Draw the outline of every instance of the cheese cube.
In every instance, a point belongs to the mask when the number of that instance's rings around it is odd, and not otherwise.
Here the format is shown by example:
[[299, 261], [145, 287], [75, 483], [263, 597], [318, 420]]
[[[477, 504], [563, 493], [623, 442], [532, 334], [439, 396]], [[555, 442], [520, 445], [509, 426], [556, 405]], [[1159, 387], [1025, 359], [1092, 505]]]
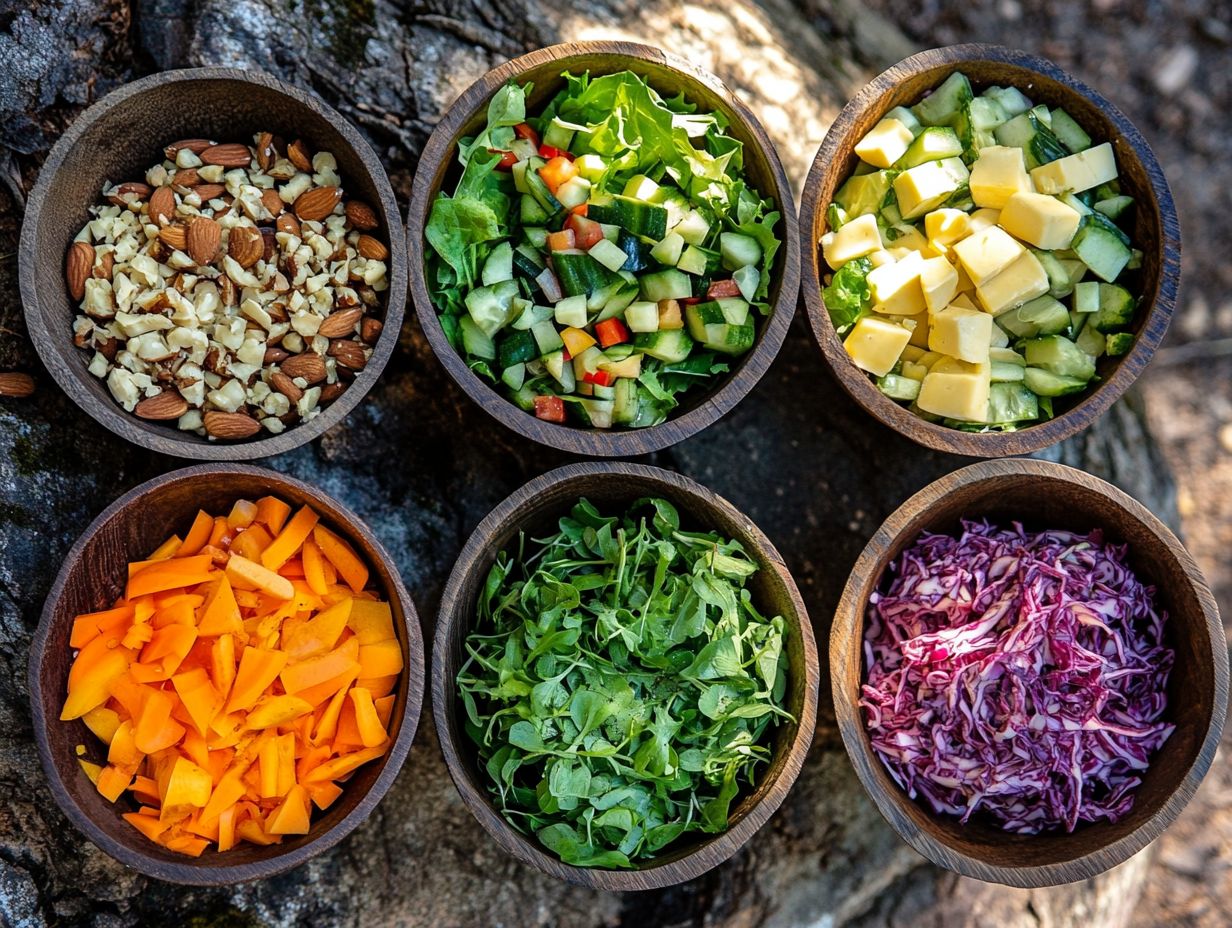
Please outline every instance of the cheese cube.
[[900, 356], [900, 360], [904, 363], [909, 362], [916, 362], [927, 352], [924, 348], [913, 346], [909, 344], [907, 348], [905, 348]]
[[946, 357], [932, 364], [922, 383], [916, 402], [920, 409], [939, 416], [975, 422], [986, 421], [991, 381], [991, 367], [990, 363], [974, 364]]
[[1011, 196], [1016, 192], [1033, 190], [1032, 181], [1026, 170], [1022, 149], [1016, 147], [992, 146], [981, 149], [978, 157], [971, 168], [969, 185], [972, 198], [975, 204], [980, 207], [1002, 208]]
[[954, 245], [953, 250], [977, 288], [1001, 272], [1025, 251], [1023, 246], [1002, 229], [996, 226], [991, 226], [972, 234]]
[[903, 317], [904, 322], [915, 325], [911, 331], [911, 337], [909, 341], [909, 347], [919, 350], [927, 349], [930, 324], [929, 313], [923, 312], [915, 316]]
[[958, 282], [957, 289], [959, 294], [964, 294], [973, 292], [976, 287], [960, 261], [955, 265], [955, 269], [958, 276]]
[[928, 349], [968, 362], [986, 363], [988, 359], [993, 320], [990, 315], [978, 310], [951, 305], [931, 315], [931, 324], [928, 343]]
[[960, 293], [952, 300], [950, 305], [976, 311], [980, 309], [969, 297], [966, 293]]
[[904, 361], [902, 365], [902, 376], [918, 381], [922, 381], [927, 374], [929, 369], [925, 366], [917, 362]]
[[884, 249], [874, 252], [867, 256], [873, 268], [892, 263], [898, 259], [889, 251]]
[[977, 286], [976, 293], [984, 309], [995, 315], [1017, 307], [1049, 291], [1049, 281], [1044, 267], [1031, 251], [1024, 251], [1019, 258], [994, 277]]
[[995, 209], [987, 208], [980, 208], [969, 215], [969, 230], [968, 234], [974, 234], [984, 229], [999, 224], [1000, 211]]
[[925, 230], [928, 241], [935, 248], [939, 245], [950, 245], [958, 241], [970, 233], [970, 218], [968, 213], [958, 209], [942, 208], [930, 212], [924, 217]]
[[856, 155], [864, 161], [879, 168], [888, 168], [904, 153], [914, 138], [910, 128], [896, 118], [884, 118], [853, 147]]
[[920, 279], [920, 273], [925, 260], [919, 253], [912, 251], [901, 260], [882, 265], [869, 272], [867, 280], [874, 302], [874, 311], [894, 315], [914, 316], [926, 310]]
[[869, 316], [865, 316], [858, 320], [844, 340], [844, 348], [856, 366], [876, 376], [881, 376], [889, 372], [897, 362], [911, 335], [907, 328], [887, 320]]
[[957, 291], [958, 283], [958, 274], [948, 260], [942, 256], [924, 260], [920, 273], [921, 286], [926, 307], [930, 313], [935, 313], [949, 305]]
[[1069, 248], [1081, 220], [1079, 212], [1052, 196], [1030, 192], [1019, 192], [1010, 197], [1001, 212], [1000, 225], [1010, 234], [1039, 248], [1051, 250]]
[[891, 243], [891, 250], [905, 250], [918, 251], [926, 258], [934, 257], [939, 253], [930, 244], [925, 235], [912, 225], [902, 224], [893, 228], [898, 235]]
[[1106, 142], [1097, 146], [1037, 167], [1029, 173], [1037, 193], [1056, 195], [1068, 191], [1076, 193], [1110, 182], [1117, 177], [1114, 153], [1110, 143]]
[[865, 214], [844, 224], [839, 230], [823, 235], [821, 241], [824, 258], [831, 268], [836, 270], [847, 262], [864, 256], [881, 249], [882, 243], [875, 216], [871, 214]]
[[949, 158], [918, 165], [898, 174], [892, 182], [901, 215], [905, 219], [914, 218], [940, 206], [967, 182], [969, 173], [960, 158]]

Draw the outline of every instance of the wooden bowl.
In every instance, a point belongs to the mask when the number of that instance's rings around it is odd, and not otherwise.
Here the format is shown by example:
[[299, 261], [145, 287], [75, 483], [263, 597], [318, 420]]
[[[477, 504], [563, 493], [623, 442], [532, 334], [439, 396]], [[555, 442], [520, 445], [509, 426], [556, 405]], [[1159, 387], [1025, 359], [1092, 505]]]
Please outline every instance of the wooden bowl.
[[[1008, 459], [976, 463], [939, 479], [909, 499], [882, 524], [857, 561], [838, 605], [830, 641], [831, 682], [838, 724], [857, 775], [882, 814], [906, 841], [932, 862], [969, 877], [1021, 887], [1040, 887], [1090, 878], [1128, 859], [1169, 827], [1193, 795], [1214, 759], [1225, 718], [1229, 682], [1227, 644], [1214, 598], [1195, 563], [1172, 532], [1140, 503], [1103, 481], [1075, 469], [1038, 460]], [[1109, 543], [1129, 543], [1129, 565], [1146, 582], [1156, 585], [1159, 605], [1169, 613], [1166, 638], [1177, 657], [1169, 680], [1167, 718], [1177, 729], [1152, 759], [1129, 814], [1117, 823], [1083, 823], [1071, 834], [1016, 835], [976, 819], [963, 826], [956, 818], [938, 815], [911, 799], [891, 778], [871, 747], [859, 701], [864, 674], [863, 649], [867, 603], [889, 564], [924, 531], [952, 532], [962, 518], [1021, 521], [1030, 529], [1060, 528], [1081, 531], [1102, 528]]]
[[[459, 556], [443, 594], [434, 642], [432, 693], [436, 730], [449, 771], [466, 805], [503, 850], [546, 873], [580, 885], [613, 891], [661, 888], [695, 878], [731, 857], [777, 809], [801, 770], [815, 728], [819, 673], [815, 642], [805, 606], [783, 560], [766, 536], [745, 516], [719, 495], [678, 474], [648, 466], [616, 462], [567, 465], [534, 479], [499, 504], [477, 527]], [[673, 847], [657, 859], [631, 870], [581, 868], [566, 864], [543, 849], [537, 840], [511, 827], [491, 802], [476, 749], [465, 731], [455, 681], [464, 654], [464, 640], [474, 624], [476, 600], [496, 556], [525, 531], [530, 539], [555, 528], [558, 520], [583, 496], [600, 506], [626, 505], [648, 495], [666, 498], [677, 507], [686, 526], [715, 531], [740, 541], [761, 568], [749, 583], [754, 602], [764, 615], [782, 614], [790, 634], [786, 646], [789, 668], [787, 707], [798, 722], [775, 729], [771, 764], [758, 770], [756, 790], [737, 799], [727, 832]]]
[[[47, 599], [33, 641], [29, 664], [33, 726], [40, 757], [54, 797], [71, 822], [99, 847], [123, 863], [147, 875], [174, 883], [211, 886], [264, 878], [286, 871], [331, 848], [363, 822], [393, 783], [406, 758], [418, 724], [424, 688], [424, 647], [415, 608], [388, 553], [358, 517], [319, 489], [273, 471], [249, 466], [215, 464], [180, 469], [146, 482], [115, 501], [92, 522], [66, 556]], [[86, 759], [97, 759], [103, 747], [80, 720], [60, 722], [72, 652], [68, 642], [74, 615], [108, 607], [121, 592], [126, 563], [144, 557], [176, 528], [185, 529], [199, 508], [226, 513], [237, 498], [254, 498], [274, 493], [295, 507], [310, 503], [325, 523], [353, 546], [369, 566], [376, 586], [391, 605], [404, 663], [391, 721], [392, 745], [384, 758], [359, 768], [345, 786], [343, 794], [324, 814], [315, 810], [310, 833], [265, 848], [243, 843], [224, 853], [211, 850], [196, 859], [174, 853], [148, 840], [119, 816], [137, 809], [137, 803], [126, 797], [113, 804], [102, 797], [80, 768], [74, 746], [87, 745]]]
[[[19, 250], [20, 289], [28, 332], [45, 366], [78, 406], [121, 437], [150, 450], [196, 460], [245, 460], [282, 453], [317, 437], [342, 420], [373, 386], [396, 346], [405, 308], [406, 272], [404, 231], [394, 194], [382, 164], [367, 142], [339, 113], [314, 96], [260, 72], [212, 67], [158, 73], [122, 86], [86, 110], [54, 146], [27, 203]], [[371, 204], [378, 218], [377, 236], [388, 243], [390, 252], [383, 332], [366, 367], [342, 395], [314, 419], [275, 435], [262, 430], [257, 437], [241, 442], [210, 441], [169, 424], [140, 419], [117, 404], [103, 382], [86, 371], [91, 355], [73, 346], [71, 325], [77, 311], [69, 296], [64, 277], [65, 251], [98, 202], [105, 183], [144, 178], [147, 167], [163, 160], [162, 147], [181, 138], [206, 137], [218, 140], [250, 142], [253, 133], [264, 130], [307, 141], [313, 148], [334, 153], [345, 192]]]
[[[799, 285], [799, 236], [791, 190], [775, 149], [754, 115], [718, 78], [684, 60], [653, 47], [630, 42], [596, 41], [567, 43], [538, 50], [498, 66], [479, 79], [454, 102], [433, 133], [420, 157], [407, 219], [412, 298], [423, 329], [434, 352], [452, 378], [488, 413], [526, 438], [564, 451], [600, 457], [635, 456], [665, 448], [698, 433], [732, 409], [757, 383], [777, 355], [795, 311]], [[642, 76], [667, 97], [681, 92], [704, 111], [721, 111], [730, 121], [729, 133], [745, 145], [745, 169], [752, 185], [779, 204], [781, 247], [776, 257], [769, 299], [772, 315], [760, 321], [755, 346], [708, 392], [685, 396], [681, 407], [663, 424], [635, 430], [603, 430], [553, 424], [521, 410], [473, 372], [447, 340], [430, 297], [426, 275], [424, 229], [437, 193], [460, 176], [455, 161], [459, 139], [476, 134], [486, 122], [487, 101], [506, 81], [533, 82], [534, 90], [528, 98], [528, 111], [533, 113], [563, 86], [562, 72], [602, 75], [628, 70]]]
[[[803, 294], [810, 324], [828, 364], [842, 386], [871, 416], [922, 445], [937, 450], [985, 458], [1022, 454], [1044, 448], [1081, 431], [1108, 409], [1144, 370], [1165, 335], [1174, 310], [1180, 275], [1180, 231], [1174, 203], [1164, 174], [1147, 142], [1127, 117], [1105, 98], [1043, 58], [994, 45], [966, 44], [928, 50], [903, 60], [872, 80], [846, 105], [832, 125], [815, 158], [803, 191], [800, 224], [808, 243], [804, 257]], [[976, 89], [991, 85], [1016, 85], [1036, 102], [1065, 108], [1098, 142], [1109, 141], [1114, 147], [1123, 191], [1135, 198], [1131, 239], [1145, 254], [1132, 289], [1143, 296], [1131, 351], [1121, 358], [1100, 358], [1096, 368], [1102, 382], [1082, 395], [1054, 399], [1056, 418], [1012, 432], [971, 433], [928, 422], [882, 394], [866, 373], [855, 367], [845, 351], [823, 303], [820, 283], [829, 270], [820, 253], [819, 240], [828, 229], [826, 213], [834, 195], [856, 165], [853, 147], [893, 106], [913, 104], [957, 69], [968, 75]]]

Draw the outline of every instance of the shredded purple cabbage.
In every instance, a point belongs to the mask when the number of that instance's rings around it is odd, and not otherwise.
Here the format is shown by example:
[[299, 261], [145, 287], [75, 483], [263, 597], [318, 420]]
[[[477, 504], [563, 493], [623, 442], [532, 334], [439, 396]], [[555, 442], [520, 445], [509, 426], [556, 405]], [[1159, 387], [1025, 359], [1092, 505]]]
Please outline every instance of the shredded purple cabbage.
[[985, 523], [964, 522], [961, 537], [925, 533], [891, 565], [892, 582], [871, 597], [863, 652], [868, 672], [861, 699], [872, 744], [896, 782], [913, 798], [923, 797], [935, 812], [957, 815], [965, 823], [979, 811], [1008, 831], [1029, 834], [1104, 819], [1114, 822], [1129, 812], [1141, 772], [1176, 727], [1161, 720], [1174, 653], [1163, 642], [1166, 614], [1155, 609], [1154, 588], [1143, 584], [1125, 564], [1125, 547], [1105, 544], [1099, 530], [1086, 537], [1066, 531], [1026, 532], [1019, 523], [1006, 530]]

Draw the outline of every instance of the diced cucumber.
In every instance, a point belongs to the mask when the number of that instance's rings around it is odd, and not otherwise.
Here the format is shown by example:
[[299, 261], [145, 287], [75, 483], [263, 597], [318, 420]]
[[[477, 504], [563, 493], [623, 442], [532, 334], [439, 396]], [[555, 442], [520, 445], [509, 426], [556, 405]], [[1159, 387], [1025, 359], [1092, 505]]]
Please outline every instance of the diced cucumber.
[[662, 265], [675, 266], [678, 262], [685, 246], [684, 238], [678, 233], [672, 230], [663, 239], [651, 248], [650, 255]]
[[694, 245], [689, 245], [685, 249], [676, 266], [678, 270], [698, 276], [712, 276], [719, 270], [720, 256], [717, 252]]
[[478, 326], [473, 319], [468, 316], [460, 317], [459, 324], [463, 346], [468, 355], [493, 361], [496, 357], [496, 348], [493, 339]]
[[639, 273], [648, 269], [657, 263], [651, 254], [652, 245], [648, 242], [621, 229], [617, 245], [626, 256], [626, 261], [619, 270]]
[[535, 158], [530, 160], [525, 176], [525, 182], [530, 194], [540, 205], [549, 217], [557, 215], [563, 207], [551, 191], [538, 172], [546, 163], [543, 158]]
[[667, 269], [662, 271], [643, 275], [639, 280], [642, 299], [655, 302], [672, 299], [678, 300], [691, 298], [692, 294], [691, 278], [677, 269]]
[[1025, 367], [1026, 363], [1025, 358], [1017, 351], [1009, 348], [999, 347], [990, 347], [989, 356], [990, 361], [1015, 364], [1021, 367]]
[[990, 376], [992, 382], [1018, 382], [1023, 381], [1025, 366], [1003, 361], [990, 361]]
[[1049, 251], [1031, 249], [1033, 253], [1047, 274], [1050, 286], [1049, 295], [1057, 299], [1069, 295], [1072, 291], [1074, 282], [1071, 278], [1069, 270], [1055, 254]]
[[1056, 108], [1050, 110], [1051, 122], [1051, 131], [1060, 142], [1073, 154], [1091, 147], [1092, 139], [1082, 128], [1064, 109]]
[[560, 337], [555, 325], [551, 320], [545, 320], [532, 326], [530, 330], [539, 349], [539, 355], [545, 357], [559, 350], [563, 347], [563, 341]]
[[747, 304], [743, 304], [745, 322], [732, 322], [737, 316], [718, 301], [709, 301], [688, 306], [685, 313], [689, 331], [693, 338], [712, 350], [732, 354], [742, 353], [752, 346], [754, 333], [752, 323], [747, 320]]
[[579, 175], [570, 178], [557, 189], [555, 196], [564, 208], [571, 210], [587, 202], [591, 192], [591, 185], [589, 181]]
[[891, 399], [909, 402], [915, 400], [919, 393], [921, 385], [920, 381], [901, 376], [893, 373], [889, 373], [877, 379], [877, 386], [882, 393]]
[[614, 401], [609, 399], [591, 398], [582, 397], [578, 400], [577, 405], [584, 423], [596, 428], [611, 428], [613, 421]]
[[997, 144], [1005, 146], [1023, 148], [1027, 169], [1031, 169], [1065, 156], [1069, 153], [1047, 126], [1041, 119], [1041, 110], [1046, 113], [1046, 109], [1038, 107], [1014, 117], [994, 130], [994, 134]]
[[515, 330], [510, 331], [503, 336], [497, 346], [497, 363], [502, 368], [507, 368], [533, 359], [540, 354], [535, 340], [531, 332], [524, 330]]
[[628, 255], [617, 245], [605, 239], [601, 239], [589, 249], [588, 254], [606, 268], [614, 272], [620, 270], [628, 260]]
[[586, 217], [598, 222], [615, 224], [635, 235], [643, 236], [660, 241], [667, 233], [667, 212], [664, 207], [628, 197], [617, 195], [591, 200]]
[[631, 284], [621, 281], [621, 285], [604, 303], [595, 321], [601, 321], [621, 314], [638, 297], [640, 290], [636, 283]]
[[600, 180], [608, 167], [602, 156], [594, 153], [587, 153], [575, 159], [574, 164], [580, 176], [585, 178], [593, 184]]
[[501, 379], [504, 384], [514, 391], [520, 390], [526, 378], [526, 363], [517, 363], [504, 368], [501, 373]]
[[659, 189], [659, 184], [645, 175], [636, 175], [627, 181], [623, 191], [623, 196], [652, 203]]
[[1056, 196], [1060, 201], [1073, 209], [1083, 216], [1090, 214], [1093, 210], [1082, 198], [1082, 194], [1075, 194], [1070, 191], [1066, 191]]
[[1073, 309], [1079, 313], [1097, 313], [1100, 307], [1099, 283], [1094, 281], [1077, 283], [1074, 288], [1073, 299]]
[[1111, 333], [1130, 325], [1136, 309], [1136, 301], [1127, 289], [1114, 284], [1102, 283], [1099, 286], [1099, 309], [1092, 321], [1093, 328], [1104, 333]]
[[515, 163], [526, 163], [529, 159], [537, 156], [538, 150], [534, 143], [528, 139], [517, 138], [510, 143], [509, 149], [514, 155], [517, 160]]
[[755, 267], [750, 265], [734, 270], [733, 278], [745, 300], [752, 302], [755, 298], [760, 282], [760, 271]]
[[981, 96], [995, 100], [1011, 118], [1032, 109], [1033, 104], [1021, 91], [1014, 87], [1000, 87], [994, 86], [985, 90]]
[[617, 276], [604, 285], [595, 289], [587, 298], [587, 305], [589, 310], [594, 311], [602, 309], [609, 301], [627, 285], [623, 279]]
[[610, 286], [613, 281], [613, 272], [602, 265], [587, 253], [579, 251], [554, 252], [553, 263], [563, 292], [567, 297], [582, 294], [588, 296], [602, 287]]
[[[684, 214], [678, 223], [671, 230], [679, 235], [686, 244], [700, 245], [704, 242], [710, 231], [710, 224], [703, 214], [697, 210], [691, 210]], [[662, 238], [662, 234], [658, 235], [650, 235], [651, 238]]]
[[542, 138], [543, 145], [567, 151], [573, 141], [578, 126], [569, 123], [555, 116], [545, 129]]
[[535, 397], [538, 395], [536, 391], [524, 383], [521, 387], [514, 389], [509, 398], [520, 408], [524, 411], [529, 412], [533, 411]]
[[1107, 336], [1097, 330], [1091, 325], [1085, 325], [1080, 332], [1075, 343], [1082, 351], [1091, 357], [1097, 359], [1105, 353], [1107, 346], [1106, 340]]
[[993, 97], [983, 94], [972, 99], [969, 106], [971, 123], [974, 130], [978, 132], [990, 131], [1007, 121], [1015, 114], [1008, 112], [1000, 102]]
[[526, 181], [526, 176], [529, 165], [529, 161], [519, 161], [511, 166], [511, 175], [514, 182], [515, 190], [521, 194], [530, 194], [530, 189]]
[[923, 163], [961, 155], [963, 151], [963, 145], [954, 129], [949, 127], [932, 126], [924, 128], [894, 165], [895, 169], [906, 169]]
[[511, 242], [505, 241], [493, 246], [482, 268], [481, 278], [483, 286], [488, 286], [513, 279], [513, 248]]
[[587, 297], [581, 294], [563, 299], [553, 306], [555, 322], [559, 325], [583, 328], [587, 325], [588, 317]]
[[912, 112], [904, 106], [896, 106], [885, 114], [884, 119], [894, 119], [902, 123], [914, 135], [918, 135], [923, 126]]
[[583, 378], [585, 374], [592, 374], [598, 371], [602, 362], [606, 359], [604, 352], [597, 346], [591, 346], [572, 359], [575, 376], [579, 379]]
[[659, 324], [658, 308], [656, 303], [647, 301], [638, 301], [630, 304], [625, 310], [624, 316], [625, 322], [631, 332], [637, 333], [646, 332], [654, 332], [658, 330]]
[[1133, 333], [1125, 332], [1109, 333], [1106, 337], [1106, 349], [1108, 356], [1113, 357], [1123, 356], [1131, 350], [1134, 341], [1134, 337]]
[[518, 285], [512, 280], [505, 280], [492, 285], [473, 289], [467, 293], [464, 301], [470, 317], [483, 333], [489, 338], [509, 321], [512, 314], [512, 303], [519, 291]]
[[520, 197], [520, 218], [523, 225], [537, 225], [548, 222], [550, 215], [536, 198], [528, 193]]
[[721, 232], [720, 237], [720, 251], [723, 267], [732, 271], [750, 265], [757, 265], [762, 259], [762, 250], [759, 242], [754, 237], [732, 232]]
[[990, 331], [990, 346], [993, 348], [1004, 348], [1008, 346], [1009, 342], [1009, 337], [1004, 329], [994, 321]]
[[1120, 218], [1133, 203], [1133, 197], [1126, 195], [1115, 195], [1105, 199], [1097, 200], [1094, 204], [1093, 209], [1101, 213], [1114, 221]]
[[1026, 341], [1025, 347], [1025, 357], [1029, 367], [1041, 368], [1059, 376], [1088, 382], [1095, 374], [1094, 361], [1071, 341], [1059, 334]]
[[1025, 369], [1024, 380], [1025, 386], [1034, 393], [1041, 397], [1056, 397], [1081, 392], [1086, 389], [1089, 381], [1070, 377], [1060, 376], [1049, 371], [1033, 367], [1029, 367]]
[[930, 126], [942, 125], [965, 104], [972, 100], [973, 95], [969, 80], [962, 72], [954, 71], [945, 81], [923, 100], [910, 108], [912, 112], [921, 123]]
[[1141, 268], [1144, 254], [1140, 249], [1132, 248], [1129, 262], [1125, 265], [1127, 270], [1136, 270]]
[[608, 223], [600, 223], [600, 227], [604, 238], [609, 241], [617, 244], [621, 235], [624, 231], [620, 226]]
[[553, 308], [548, 306], [532, 305], [526, 305], [519, 315], [515, 317], [511, 328], [522, 330], [529, 330], [537, 323], [552, 319], [554, 314]]
[[890, 193], [893, 176], [898, 172], [887, 170], [881, 170], [866, 174], [853, 176], [847, 179], [835, 195], [834, 201], [847, 215], [849, 219], [857, 218], [861, 215], [880, 212]]
[[549, 233], [548, 229], [540, 227], [524, 227], [522, 230], [528, 244], [541, 251], [546, 250], [547, 237]]
[[564, 352], [559, 349], [546, 354], [543, 359], [546, 370], [557, 382], [565, 393], [571, 393], [576, 389], [577, 383], [573, 367], [564, 357]]
[[617, 380], [614, 386], [613, 409], [613, 421], [622, 424], [629, 424], [636, 418], [638, 407], [638, 384], [636, 380], [623, 378]]
[[683, 328], [636, 334], [633, 346], [647, 356], [669, 363], [682, 362], [689, 354], [694, 342]]
[[1022, 382], [994, 382], [990, 387], [987, 419], [988, 423], [1008, 423], [1034, 420], [1039, 418], [1039, 406], [1037, 396]]
[[511, 259], [512, 266], [514, 271], [527, 277], [532, 280], [541, 273], [545, 265], [542, 255], [532, 246], [526, 243], [522, 243], [512, 250]]
[[748, 321], [750, 306], [748, 302], [740, 298], [733, 297], [731, 298], [721, 298], [714, 301], [718, 304], [725, 320], [730, 324], [741, 325]]
[[1071, 244], [1072, 249], [1080, 260], [1099, 277], [1111, 284], [1125, 268], [1131, 258], [1131, 251], [1123, 236], [1113, 223], [1100, 213], [1091, 213], [1084, 218]]
[[1069, 315], [1064, 305], [1051, 296], [1045, 295], [1029, 301], [1022, 306], [1004, 313], [997, 317], [996, 323], [1014, 338], [1033, 338], [1043, 335], [1054, 335], [1066, 331], [1070, 324]]

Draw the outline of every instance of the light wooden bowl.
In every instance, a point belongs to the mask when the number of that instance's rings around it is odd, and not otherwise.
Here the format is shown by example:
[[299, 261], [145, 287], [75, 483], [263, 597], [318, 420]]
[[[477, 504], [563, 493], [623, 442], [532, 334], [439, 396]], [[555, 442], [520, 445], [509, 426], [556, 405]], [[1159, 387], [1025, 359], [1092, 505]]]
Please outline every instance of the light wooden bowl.
[[[1180, 231], [1174, 203], [1165, 176], [1149, 145], [1128, 118], [1105, 98], [1043, 58], [999, 46], [968, 44], [923, 51], [898, 63], [871, 81], [846, 105], [832, 125], [815, 158], [804, 187], [799, 221], [805, 240], [802, 288], [810, 325], [829, 367], [849, 395], [875, 419], [930, 449], [980, 457], [999, 457], [1036, 451], [1080, 432], [1106, 411], [1142, 373], [1164, 337], [1174, 311], [1180, 276]], [[1056, 418], [1011, 432], [969, 433], [925, 420], [881, 393], [867, 374], [851, 363], [824, 306], [821, 291], [823, 277], [829, 273], [818, 244], [828, 228], [826, 211], [838, 189], [858, 163], [852, 147], [894, 106], [914, 104], [956, 70], [968, 75], [976, 89], [998, 84], [1018, 87], [1036, 102], [1064, 108], [1096, 141], [1113, 143], [1123, 191], [1134, 197], [1132, 243], [1144, 252], [1143, 265], [1130, 289], [1143, 297], [1135, 322], [1135, 341], [1129, 354], [1119, 358], [1101, 358], [1096, 366], [1101, 382], [1083, 394], [1054, 399]]]
[[[799, 287], [799, 235], [791, 190], [775, 149], [757, 119], [734, 94], [713, 75], [676, 56], [648, 46], [628, 42], [598, 41], [562, 44], [532, 52], [490, 70], [455, 101], [432, 134], [420, 158], [407, 219], [412, 298], [421, 325], [434, 352], [451, 377], [486, 412], [526, 438], [567, 452], [600, 457], [634, 456], [660, 450], [696, 434], [732, 409], [758, 382], [777, 355], [795, 311]], [[641, 75], [666, 97], [681, 93], [703, 110], [722, 112], [730, 121], [730, 134], [744, 144], [745, 170], [752, 185], [779, 205], [781, 247], [775, 259], [769, 300], [771, 315], [758, 321], [757, 342], [709, 392], [685, 396], [681, 407], [664, 423], [643, 429], [588, 429], [546, 422], [518, 408], [472, 371], [447, 340], [430, 297], [426, 276], [424, 228], [437, 193], [460, 175], [455, 162], [459, 139], [478, 132], [485, 123], [488, 100], [506, 81], [533, 82], [534, 90], [527, 100], [529, 112], [542, 107], [563, 85], [563, 71], [600, 75], [628, 70]]]
[[[32, 646], [29, 663], [32, 718], [39, 755], [55, 799], [70, 821], [103, 851], [144, 874], [177, 884], [215, 886], [268, 877], [292, 868], [334, 846], [364, 821], [393, 783], [406, 758], [418, 724], [424, 689], [424, 647], [415, 608], [389, 555], [358, 517], [320, 490], [271, 470], [241, 465], [206, 465], [173, 471], [142, 484], [115, 501], [95, 519], [69, 551], [48, 596]], [[75, 745], [87, 744], [87, 759], [96, 759], [102, 746], [82, 721], [60, 722], [72, 657], [69, 638], [74, 615], [109, 607], [121, 591], [127, 563], [144, 557], [176, 528], [189, 525], [198, 509], [226, 513], [237, 498], [255, 499], [273, 493], [294, 506], [310, 504], [326, 524], [352, 545], [370, 567], [373, 583], [391, 605], [404, 663], [391, 720], [391, 744], [385, 757], [359, 768], [345, 785], [343, 795], [324, 813], [315, 810], [310, 833], [265, 848], [245, 843], [223, 853], [211, 850], [198, 858], [185, 857], [154, 844], [120, 817], [123, 812], [136, 810], [137, 804], [128, 796], [113, 804], [102, 797], [79, 766]]]
[[[80, 408], [122, 438], [153, 451], [196, 460], [237, 461], [279, 454], [316, 438], [341, 420], [357, 405], [376, 382], [396, 346], [405, 308], [407, 278], [404, 231], [394, 193], [382, 164], [367, 142], [343, 116], [314, 96], [257, 71], [210, 67], [158, 73], [122, 86], [83, 112], [51, 150], [29, 199], [23, 223], [19, 252], [20, 289], [28, 333], [51, 376]], [[65, 251], [99, 200], [104, 184], [144, 178], [147, 167], [163, 160], [162, 147], [181, 138], [207, 137], [223, 142], [249, 142], [257, 131], [271, 131], [335, 154], [345, 193], [371, 204], [380, 224], [373, 234], [389, 244], [388, 289], [384, 295], [384, 327], [368, 362], [344, 393], [310, 422], [298, 424], [275, 436], [263, 429], [256, 437], [240, 442], [211, 441], [167, 423], [140, 419], [117, 404], [103, 382], [86, 371], [91, 355], [74, 346], [71, 325], [77, 311], [64, 282]]]
[[[976, 463], [943, 477], [910, 498], [882, 524], [857, 561], [837, 609], [830, 640], [831, 684], [839, 728], [859, 779], [886, 820], [915, 849], [936, 864], [969, 877], [1021, 887], [1047, 886], [1090, 878], [1128, 859], [1170, 826], [1194, 794], [1216, 755], [1225, 718], [1229, 678], [1227, 643], [1214, 598], [1195, 563], [1172, 532], [1141, 504], [1102, 480], [1061, 465], [1027, 458]], [[914, 801], [893, 781], [870, 744], [859, 699], [865, 674], [863, 644], [869, 595], [880, 586], [886, 567], [923, 532], [953, 532], [962, 518], [1023, 522], [1028, 529], [1060, 528], [1081, 531], [1102, 528], [1109, 543], [1129, 543], [1129, 564], [1141, 579], [1156, 586], [1159, 606], [1169, 612], [1166, 639], [1177, 655], [1169, 681], [1166, 717], [1177, 729], [1154, 756], [1135, 795], [1131, 812], [1117, 823], [1083, 823], [1071, 834], [1016, 835], [975, 819], [965, 826]]]
[[[802, 599], [780, 555], [756, 526], [722, 497], [682, 476], [658, 468], [617, 462], [567, 465], [533, 480], [499, 504], [477, 527], [459, 557], [443, 594], [434, 645], [431, 690], [438, 738], [451, 775], [466, 805], [502, 849], [548, 874], [578, 884], [605, 890], [639, 890], [666, 887], [698, 876], [728, 859], [768, 820], [792, 786], [804, 762], [815, 726], [819, 671], [812, 629]], [[787, 707], [797, 721], [775, 729], [772, 762], [758, 771], [756, 790], [736, 799], [727, 832], [674, 847], [656, 859], [630, 871], [572, 867], [543, 849], [537, 840], [511, 827], [492, 803], [473, 743], [466, 734], [454, 680], [465, 656], [464, 642], [474, 623], [477, 596], [498, 553], [525, 531], [529, 538], [551, 528], [583, 496], [600, 506], [626, 505], [646, 496], [662, 496], [678, 507], [684, 524], [738, 539], [761, 568], [749, 582], [753, 600], [764, 615], [783, 615], [789, 632], [785, 648], [789, 664]]]

